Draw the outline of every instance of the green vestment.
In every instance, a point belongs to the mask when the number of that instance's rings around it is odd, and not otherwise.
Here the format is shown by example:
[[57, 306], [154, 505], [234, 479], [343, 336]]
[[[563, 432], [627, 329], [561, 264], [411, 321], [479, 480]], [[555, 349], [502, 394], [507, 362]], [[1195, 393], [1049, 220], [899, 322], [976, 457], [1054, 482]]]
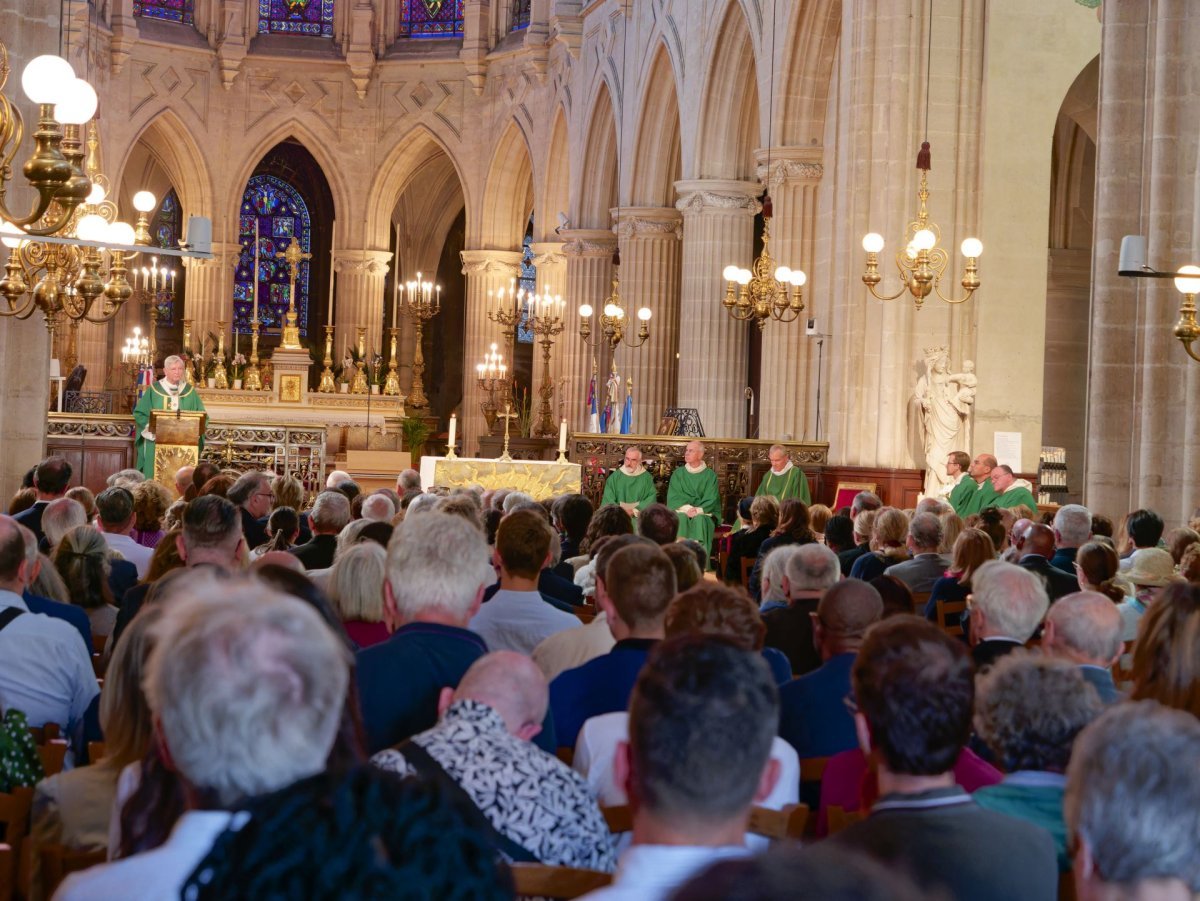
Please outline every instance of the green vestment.
[[987, 507], [994, 506], [997, 495], [990, 479], [986, 479], [981, 483], [977, 483], [969, 476], [961, 480], [950, 495], [950, 504], [961, 518], [980, 512]]
[[[134, 407], [133, 415], [136, 425], [135, 447], [137, 455], [137, 468], [149, 479], [153, 479], [154, 469], [155, 442], [144, 437], [142, 432], [148, 428], [152, 411], [173, 409], [172, 404], [173, 397], [163, 386], [161, 381], [154, 383], [146, 389]], [[205, 410], [203, 403], [194, 386], [185, 383], [177, 396], [179, 410], [201, 412]], [[203, 436], [199, 447], [203, 449]]]
[[701, 508], [704, 512], [689, 518], [685, 513], [679, 513], [679, 524], [678, 537], [695, 539], [710, 554], [716, 521], [720, 516], [720, 501], [717, 475], [709, 466], [697, 473], [689, 472], [685, 466], [679, 466], [672, 474], [669, 485], [666, 504], [671, 509], [677, 511], [685, 504]]
[[630, 476], [619, 467], [609, 475], [605, 484], [601, 505], [636, 503], [638, 512], [657, 500], [657, 494], [653, 479], [649, 472], [644, 469], [636, 476]]
[[779, 502], [792, 498], [797, 498], [807, 505], [811, 504], [810, 492], [806, 477], [802, 470], [794, 465], [784, 473], [777, 475], [773, 470], [769, 470], [761, 480], [755, 496], [771, 495]]
[[1024, 505], [1036, 513], [1038, 508], [1036, 499], [1026, 484], [1017, 483], [996, 498], [993, 505], [1002, 508], [1009, 508]]

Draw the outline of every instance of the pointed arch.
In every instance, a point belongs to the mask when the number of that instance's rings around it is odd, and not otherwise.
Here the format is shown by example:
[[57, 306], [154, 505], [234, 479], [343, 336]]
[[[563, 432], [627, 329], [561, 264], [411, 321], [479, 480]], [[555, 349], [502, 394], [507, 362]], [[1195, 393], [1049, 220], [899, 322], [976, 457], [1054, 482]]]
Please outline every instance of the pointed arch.
[[531, 157], [523, 134], [514, 120], [504, 129], [493, 154], [485, 184], [480, 232], [481, 248], [512, 250], [520, 248], [533, 207], [533, 187]]
[[[120, 208], [131, 211], [132, 192], [145, 188], [154, 191], [160, 201], [165, 194], [167, 187], [174, 187], [184, 210], [191, 215], [212, 216], [214, 211], [214, 192], [211, 172], [207, 160], [194, 136], [177, 114], [167, 108], [150, 118], [131, 144], [128, 152], [118, 168], [113, 184], [119, 191], [129, 194]], [[145, 167], [148, 162], [158, 165], [168, 182], [157, 190], [141, 181], [139, 177], [145, 174]]]
[[426, 167], [448, 166], [458, 183], [458, 190], [471, 218], [471, 208], [467, 185], [458, 162], [440, 137], [424, 125], [417, 125], [397, 141], [380, 167], [368, 193], [365, 215], [366, 242], [382, 247], [388, 246], [388, 238], [397, 202], [420, 173], [429, 174], [432, 170]]
[[784, 80], [777, 92], [784, 102], [776, 104], [774, 132], [783, 146], [814, 146], [823, 142], [830, 87], [841, 34], [842, 0], [814, 0], [796, 5], [785, 45], [789, 56], [784, 68]]
[[538, 207], [544, 213], [535, 224], [535, 239], [547, 241], [555, 240], [554, 229], [558, 224], [557, 217], [560, 212], [569, 215], [570, 193], [570, 170], [569, 135], [565, 110], [560, 103], [557, 108], [550, 134], [544, 172], [542, 198]]
[[618, 204], [617, 138], [614, 112], [608, 85], [602, 81], [598, 91], [585, 137], [579, 219], [576, 227], [608, 229], [612, 224], [610, 210]]
[[642, 100], [634, 152], [630, 199], [633, 206], [671, 206], [675, 198], [674, 183], [681, 178], [681, 144], [679, 103], [674, 71], [666, 45], [661, 41], [643, 83], [647, 86]]
[[728, 178], [748, 180], [756, 177], [755, 151], [759, 145], [759, 102], [754, 49], [746, 18], [739, 3], [730, 1], [724, 15], [706, 77], [701, 110], [698, 146], [704, 148], [704, 153], [697, 155], [695, 178]]

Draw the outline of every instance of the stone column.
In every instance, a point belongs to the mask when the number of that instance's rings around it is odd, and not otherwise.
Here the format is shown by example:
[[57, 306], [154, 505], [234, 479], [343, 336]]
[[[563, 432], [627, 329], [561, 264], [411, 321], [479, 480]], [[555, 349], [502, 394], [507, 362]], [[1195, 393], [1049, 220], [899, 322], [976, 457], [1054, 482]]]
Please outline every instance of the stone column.
[[235, 277], [241, 254], [241, 245], [237, 243], [213, 243], [213, 259], [183, 258], [186, 276], [182, 318], [191, 319], [194, 345], [198, 348], [200, 343], [210, 332], [216, 333], [218, 319], [226, 323], [227, 337], [231, 333], [233, 314], [233, 289]]
[[650, 338], [638, 349], [621, 345], [616, 352], [618, 369], [623, 381], [633, 379], [633, 433], [653, 434], [666, 407], [674, 405], [677, 388], [679, 342], [680, 264], [682, 216], [676, 209], [668, 207], [621, 208], [617, 230], [621, 246], [621, 292], [632, 327], [631, 336], [636, 334], [638, 309], [648, 307], [651, 311]]
[[[818, 380], [817, 368], [823, 357], [816, 345], [818, 338], [805, 336], [806, 320], [816, 317], [818, 331], [828, 326], [816, 313], [818, 305], [812, 294], [811, 281], [804, 286], [805, 309], [793, 323], [769, 322], [763, 332], [758, 434], [765, 439], [821, 439], [816, 433], [817, 385], [821, 384], [822, 394], [829, 388], [823, 372]], [[777, 264], [804, 271], [812, 279], [819, 186], [824, 173], [821, 148], [776, 148], [771, 151], [770, 173], [763, 167], [761, 177], [769, 182], [774, 211], [771, 224], [771, 252]], [[765, 152], [759, 151], [760, 161], [765, 162]]]
[[[539, 294], [549, 293], [553, 296], [562, 296], [564, 302], [563, 313], [565, 323], [568, 308], [572, 305], [572, 298], [567, 295], [567, 259], [563, 252], [564, 242], [533, 242], [530, 246], [534, 255], [533, 262], [536, 269], [536, 289]], [[552, 405], [554, 422], [558, 422], [562, 416], [568, 415], [569, 401], [565, 386], [560, 384], [563, 377], [565, 348], [573, 339], [564, 325], [563, 333], [554, 339], [550, 365], [550, 376], [555, 389]], [[542, 382], [544, 369], [541, 346], [537, 344], [534, 348], [533, 361], [533, 384], [535, 401], [540, 405], [540, 396], [537, 392]]]
[[585, 407], [588, 387], [594, 363], [599, 373], [597, 391], [600, 404], [603, 398], [602, 387], [609, 359], [607, 346], [593, 347], [585, 343], [579, 335], [579, 307], [586, 303], [594, 309], [592, 333], [588, 341], [598, 341], [597, 317], [611, 291], [613, 253], [616, 248], [616, 238], [610, 230], [574, 229], [560, 232], [567, 241], [564, 250], [567, 260], [567, 302], [564, 314], [564, 340], [562, 344], [563, 373], [566, 378], [566, 414], [572, 431], [587, 431], [589, 415]]
[[756, 197], [762, 192], [759, 183], [720, 179], [676, 181], [680, 198], [676, 206], [683, 213], [682, 286], [679, 337], [679, 407], [698, 408], [706, 435], [721, 438], [742, 438], [745, 434], [744, 389], [746, 385], [748, 358], [747, 329], [754, 326], [733, 320], [720, 304], [726, 290], [721, 271], [731, 263], [748, 268], [752, 260], [754, 217], [760, 209]]
[[[384, 313], [384, 285], [392, 253], [386, 250], [356, 249], [338, 249], [333, 252], [333, 264], [337, 277], [335, 285], [335, 357], [343, 345], [353, 346], [357, 335], [357, 326], [367, 327], [365, 341], [368, 352], [386, 352], [382, 333]], [[316, 348], [318, 341], [323, 342], [323, 330], [309, 335], [309, 343]]]
[[464, 250], [461, 255], [466, 283], [465, 333], [463, 399], [459, 419], [459, 426], [464, 456], [477, 456], [479, 437], [487, 432], [481, 406], [484, 394], [478, 386], [475, 365], [496, 335], [496, 325], [487, 318], [489, 291], [496, 292], [507, 288], [511, 280], [517, 276], [522, 255], [520, 251]]

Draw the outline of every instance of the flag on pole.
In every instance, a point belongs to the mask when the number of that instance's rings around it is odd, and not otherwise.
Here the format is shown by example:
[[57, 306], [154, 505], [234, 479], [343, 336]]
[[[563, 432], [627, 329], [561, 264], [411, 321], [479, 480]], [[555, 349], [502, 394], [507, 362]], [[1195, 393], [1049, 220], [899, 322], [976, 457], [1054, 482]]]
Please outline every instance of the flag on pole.
[[589, 422], [588, 431], [591, 433], [599, 433], [601, 430], [599, 425], [598, 410], [598, 401], [596, 393], [597, 364], [594, 358], [593, 363], [593, 369], [588, 389], [587, 404], [586, 404], [589, 416]]
[[620, 423], [620, 434], [630, 434], [633, 430], [633, 411], [632, 388], [632, 379], [628, 379], [626, 383], [627, 389], [627, 395], [623, 407]]
[[143, 366], [139, 371], [137, 383], [138, 389], [138, 398], [140, 399], [145, 390], [149, 388], [153, 380], [153, 368], [149, 366]]

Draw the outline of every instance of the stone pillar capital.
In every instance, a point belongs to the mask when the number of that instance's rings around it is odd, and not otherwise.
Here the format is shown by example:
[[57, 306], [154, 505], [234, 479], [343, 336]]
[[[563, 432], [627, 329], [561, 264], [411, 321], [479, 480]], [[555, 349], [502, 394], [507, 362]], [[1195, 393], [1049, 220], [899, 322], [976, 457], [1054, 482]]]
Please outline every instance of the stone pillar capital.
[[788, 183], [819, 183], [824, 174], [824, 152], [822, 147], [774, 147], [769, 150], [765, 148], [755, 151], [757, 166], [756, 174], [760, 181], [773, 189]]
[[599, 257], [610, 256], [616, 249], [617, 243], [615, 234], [611, 230], [597, 229], [573, 229], [561, 231], [560, 235], [566, 239], [563, 252], [568, 256], [578, 257], [582, 256]]
[[460, 255], [463, 264], [462, 273], [468, 276], [488, 276], [510, 278], [515, 278], [519, 273], [522, 255], [521, 251], [485, 250], [463, 250]]
[[215, 242], [212, 245], [212, 258], [185, 257], [181, 258], [182, 264], [189, 271], [226, 266], [236, 270], [239, 263], [242, 250], [241, 243]]
[[530, 247], [534, 255], [532, 264], [536, 267], [564, 265], [566, 261], [565, 250], [566, 242], [531, 242]]
[[366, 275], [381, 278], [385, 278], [390, 269], [389, 264], [393, 255], [390, 251], [367, 249], [335, 249], [333, 253], [333, 271], [338, 274]]
[[680, 197], [675, 206], [686, 217], [703, 212], [741, 213], [752, 217], [762, 209], [757, 199], [762, 192], [760, 183], [728, 179], [698, 179], [677, 181], [675, 185]]
[[612, 211], [616, 225], [615, 230], [621, 238], [643, 238], [672, 237], [678, 239], [682, 238], [682, 214], [673, 207], [624, 207]]

